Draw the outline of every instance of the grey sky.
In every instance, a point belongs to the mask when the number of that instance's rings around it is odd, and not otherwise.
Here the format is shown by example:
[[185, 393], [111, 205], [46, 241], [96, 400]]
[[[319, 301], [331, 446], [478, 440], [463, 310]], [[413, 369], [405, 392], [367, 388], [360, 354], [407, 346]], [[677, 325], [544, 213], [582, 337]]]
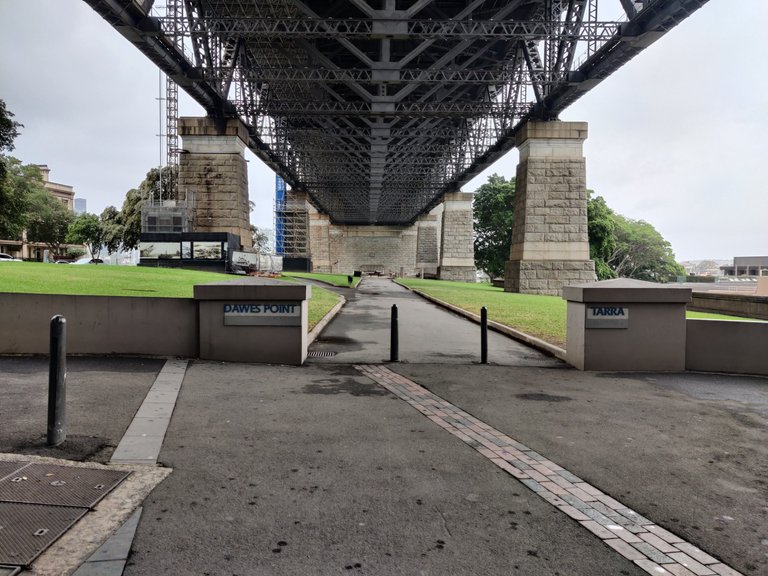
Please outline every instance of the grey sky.
[[[707, 5], [572, 106], [561, 119], [589, 122], [590, 135], [585, 146], [588, 186], [606, 198], [610, 207], [630, 218], [648, 220], [670, 241], [679, 260], [768, 254], [768, 205], [764, 169], [768, 162], [768, 66], [765, 62], [764, 24], [768, 19], [768, 3], [763, 0], [711, 0]], [[81, 0], [0, 0], [0, 96], [25, 126], [12, 154], [26, 163], [49, 164], [52, 180], [74, 186], [77, 197], [87, 198], [89, 212], [99, 213], [107, 205], [121, 206], [126, 191], [139, 184], [148, 170], [158, 164], [158, 72], [151, 63]], [[250, 198], [257, 204], [251, 222], [259, 227], [272, 227], [273, 173], [249, 153]], [[464, 188], [472, 192], [493, 172], [513, 177], [518, 155], [513, 151]], [[180, 115], [202, 115], [202, 109], [181, 92]]]

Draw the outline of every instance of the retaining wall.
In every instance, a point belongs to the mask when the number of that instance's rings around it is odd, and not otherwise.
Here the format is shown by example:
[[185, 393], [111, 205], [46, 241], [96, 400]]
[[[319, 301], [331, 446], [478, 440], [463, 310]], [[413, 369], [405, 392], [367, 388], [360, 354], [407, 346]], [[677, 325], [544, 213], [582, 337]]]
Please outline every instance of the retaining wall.
[[692, 301], [688, 306], [689, 310], [717, 313], [768, 320], [768, 296], [759, 296], [740, 294], [730, 294], [707, 292], [693, 292]]
[[67, 352], [71, 354], [107, 354], [196, 357], [198, 325], [197, 316], [197, 302], [191, 298], [119, 297], [0, 293], [0, 354], [49, 354], [50, 319], [59, 313], [67, 319]]
[[768, 343], [768, 322], [746, 322], [718, 320], [688, 319], [686, 323], [686, 370], [700, 371], [768, 375], [768, 355], [765, 348]]

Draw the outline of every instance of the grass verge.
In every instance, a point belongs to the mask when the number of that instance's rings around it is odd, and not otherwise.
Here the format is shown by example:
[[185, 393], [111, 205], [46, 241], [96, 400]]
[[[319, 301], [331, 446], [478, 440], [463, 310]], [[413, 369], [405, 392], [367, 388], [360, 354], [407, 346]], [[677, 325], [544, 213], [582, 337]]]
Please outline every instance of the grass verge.
[[[194, 285], [235, 280], [234, 276], [217, 273], [166, 268], [96, 265], [61, 265], [25, 262], [0, 262], [0, 292], [78, 295], [192, 298]], [[313, 328], [338, 301], [338, 295], [314, 285], [308, 307], [309, 329]]]
[[[508, 293], [489, 284], [474, 284], [440, 280], [398, 279], [399, 283], [407, 287], [421, 291], [433, 297], [478, 315], [482, 306], [487, 306], [489, 320], [495, 321], [560, 347], [565, 347], [566, 333], [566, 301], [556, 296], [548, 296]], [[734, 317], [718, 314], [688, 311], [687, 318], [718, 319], [751, 321], [751, 319]]]

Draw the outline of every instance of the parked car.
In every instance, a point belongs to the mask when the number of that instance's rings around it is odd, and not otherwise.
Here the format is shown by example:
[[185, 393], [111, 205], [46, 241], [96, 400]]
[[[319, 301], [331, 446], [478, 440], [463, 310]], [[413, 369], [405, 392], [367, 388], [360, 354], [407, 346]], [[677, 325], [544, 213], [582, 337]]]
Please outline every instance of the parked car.
[[72, 263], [75, 264], [102, 264], [105, 262], [101, 259], [95, 258], [93, 259], [86, 257], [77, 260]]
[[15, 261], [19, 262], [23, 260], [14, 257], [6, 253], [0, 253], [0, 261]]

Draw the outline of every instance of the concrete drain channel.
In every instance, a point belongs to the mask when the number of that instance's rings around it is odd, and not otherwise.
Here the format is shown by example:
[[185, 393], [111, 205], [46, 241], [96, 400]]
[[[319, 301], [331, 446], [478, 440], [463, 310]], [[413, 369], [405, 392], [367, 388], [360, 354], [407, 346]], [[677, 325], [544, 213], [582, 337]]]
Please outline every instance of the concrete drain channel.
[[130, 474], [130, 472], [19, 462], [0, 462], [0, 576], [9, 576], [28, 566], [45, 550]]
[[338, 353], [334, 351], [308, 351], [307, 356], [316, 358], [323, 357], [332, 357], [334, 356]]

